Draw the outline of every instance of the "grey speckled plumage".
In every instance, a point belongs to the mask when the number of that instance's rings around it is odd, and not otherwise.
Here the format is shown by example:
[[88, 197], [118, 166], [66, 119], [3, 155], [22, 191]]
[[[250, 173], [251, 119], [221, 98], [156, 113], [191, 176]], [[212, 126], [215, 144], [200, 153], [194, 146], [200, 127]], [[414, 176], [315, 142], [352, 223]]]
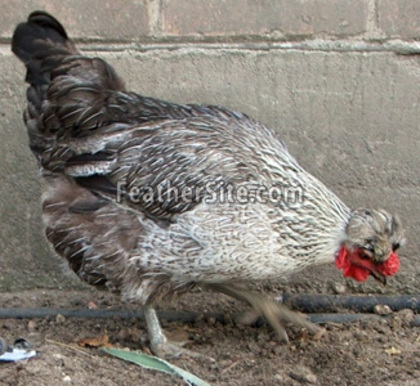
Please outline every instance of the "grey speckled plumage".
[[[24, 115], [32, 149], [48, 183], [43, 199], [43, 212], [48, 238], [58, 253], [66, 258], [80, 278], [91, 284], [108, 288], [145, 305], [151, 305], [179, 294], [196, 285], [214, 285], [275, 279], [311, 265], [332, 262], [342, 244], [353, 242], [346, 232], [350, 223], [360, 245], [372, 229], [364, 227], [363, 234], [357, 231], [369, 215], [358, 217], [320, 182], [300, 167], [273, 130], [241, 113], [215, 106], [179, 105], [127, 92], [115, 71], [101, 59], [84, 57], [77, 51], [58, 22], [46, 13], [36, 12], [16, 28], [12, 49], [27, 66], [28, 106]], [[219, 194], [227, 194], [227, 187], [275, 187], [304, 193], [299, 202], [283, 200], [258, 202], [208, 202], [208, 184], [220, 187]], [[392, 246], [402, 238], [398, 221], [384, 212], [390, 227]], [[171, 196], [171, 189], [185, 190], [189, 188], [192, 193], [189, 201]], [[135, 200], [130, 194], [136, 188], [152, 190], [153, 195]], [[376, 229], [376, 233], [384, 233], [383, 226]]]

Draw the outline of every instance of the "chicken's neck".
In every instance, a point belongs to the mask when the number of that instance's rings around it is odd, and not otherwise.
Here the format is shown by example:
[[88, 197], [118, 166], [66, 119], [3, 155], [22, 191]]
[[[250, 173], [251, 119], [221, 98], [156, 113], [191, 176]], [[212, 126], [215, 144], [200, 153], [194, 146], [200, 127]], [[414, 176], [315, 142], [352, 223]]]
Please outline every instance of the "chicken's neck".
[[291, 240], [299, 240], [299, 244], [303, 250], [297, 252], [303, 257], [305, 254], [311, 262], [315, 265], [334, 262], [342, 246], [346, 240], [346, 234], [345, 230], [348, 222], [351, 216], [351, 210], [332, 192], [323, 184], [314, 177], [305, 173], [300, 175], [304, 193], [304, 197], [300, 206], [293, 208], [294, 212], [291, 220], [282, 218], [283, 225], [288, 228]]

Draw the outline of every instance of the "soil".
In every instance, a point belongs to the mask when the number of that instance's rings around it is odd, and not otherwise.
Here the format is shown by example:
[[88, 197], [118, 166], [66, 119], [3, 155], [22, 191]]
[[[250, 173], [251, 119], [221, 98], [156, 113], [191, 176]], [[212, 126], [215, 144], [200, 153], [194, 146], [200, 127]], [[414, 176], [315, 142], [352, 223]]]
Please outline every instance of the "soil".
[[[409, 325], [414, 315], [411, 311], [405, 310], [395, 313], [389, 319], [355, 322], [343, 325], [328, 323], [324, 325], [328, 333], [320, 341], [314, 341], [302, 331], [289, 326], [290, 344], [279, 343], [268, 326], [239, 326], [234, 323], [235, 316], [247, 311], [245, 306], [222, 295], [196, 291], [185, 296], [174, 306], [165, 309], [199, 312], [222, 312], [228, 320], [223, 324], [213, 319], [202, 319], [193, 324], [163, 321], [163, 326], [169, 338], [175, 341], [187, 341], [189, 349], [213, 358], [216, 362], [203, 358], [198, 359], [182, 358], [170, 362], [193, 373], [213, 385], [382, 385], [420, 385], [420, 328]], [[78, 343], [83, 339], [100, 337], [106, 335], [113, 346], [148, 351], [144, 321], [136, 319], [83, 319], [67, 318], [60, 316], [40, 319], [0, 319], [0, 336], [11, 342], [18, 337], [26, 338], [39, 353], [35, 358], [17, 363], [0, 363], [0, 384], [5, 385], [173, 385], [185, 385], [183, 381], [172, 376], [141, 368], [106, 355], [95, 348], [81, 347]], [[15, 293], [2, 293], [0, 297], [2, 307], [28, 307], [85, 308], [90, 307], [128, 309], [136, 310], [136, 305], [123, 303], [111, 295], [90, 290], [78, 291], [37, 290]]]

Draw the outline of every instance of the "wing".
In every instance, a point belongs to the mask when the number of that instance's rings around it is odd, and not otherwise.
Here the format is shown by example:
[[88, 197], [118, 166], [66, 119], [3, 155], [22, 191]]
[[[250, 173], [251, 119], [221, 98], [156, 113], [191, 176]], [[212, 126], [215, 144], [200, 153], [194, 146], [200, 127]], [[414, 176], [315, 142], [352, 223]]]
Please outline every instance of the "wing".
[[255, 185], [263, 183], [263, 174], [259, 167], [258, 159], [253, 152], [247, 135], [243, 131], [255, 130], [254, 126], [239, 125], [236, 119], [213, 117], [190, 117], [178, 120], [162, 120], [153, 124], [125, 128], [114, 132], [98, 132], [88, 138], [78, 138], [64, 143], [72, 154], [62, 166], [64, 173], [74, 178], [81, 185], [120, 204], [145, 212], [148, 216], [164, 220], [170, 220], [176, 215], [192, 208], [204, 200], [219, 200], [228, 199], [227, 194], [242, 184]]

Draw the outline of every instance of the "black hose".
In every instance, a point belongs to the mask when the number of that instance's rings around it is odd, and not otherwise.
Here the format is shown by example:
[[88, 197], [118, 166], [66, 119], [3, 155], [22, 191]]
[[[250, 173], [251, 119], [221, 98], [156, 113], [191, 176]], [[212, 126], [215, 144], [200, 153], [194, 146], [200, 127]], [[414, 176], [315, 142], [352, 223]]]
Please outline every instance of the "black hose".
[[282, 299], [284, 303], [293, 309], [306, 313], [335, 312], [340, 309], [349, 310], [364, 313], [373, 313], [375, 305], [387, 305], [394, 311], [398, 311], [404, 309], [410, 309], [416, 312], [420, 312], [420, 295], [331, 295], [297, 295], [285, 294]]
[[[142, 310], [135, 311], [112, 309], [105, 310], [97, 309], [65, 309], [43, 308], [0, 308], [0, 319], [4, 318], [25, 319], [37, 318], [54, 317], [61, 315], [67, 318], [107, 319], [113, 318], [126, 319], [134, 318], [144, 320], [144, 314]], [[182, 321], [188, 323], [196, 322], [200, 317], [200, 315], [192, 312], [181, 312], [159, 311], [159, 318], [170, 322], [177, 321]], [[222, 314], [210, 313], [205, 315], [208, 318], [214, 318], [219, 321], [223, 322]]]
[[[404, 295], [398, 296], [382, 295], [298, 295], [285, 294], [282, 299], [284, 303], [293, 309], [309, 314], [308, 318], [315, 323], [323, 323], [327, 322], [344, 323], [359, 320], [378, 319], [382, 316], [364, 313], [373, 313], [375, 305], [387, 305], [394, 311], [405, 309], [410, 309], [416, 312], [420, 312], [420, 295]], [[55, 317], [60, 314], [68, 318], [91, 318], [95, 319], [112, 318], [127, 319], [134, 318], [144, 320], [144, 314], [141, 310], [135, 311], [108, 309], [110, 310], [72, 309], [32, 308], [0, 308], [0, 318], [13, 318], [17, 319]], [[226, 323], [226, 317], [220, 313], [212, 313], [200, 314], [190, 312], [158, 311], [159, 318], [170, 322], [177, 321], [189, 323], [194, 323], [201, 319], [213, 319], [222, 323]], [[420, 326], [420, 315], [415, 315], [413, 326]], [[354, 311], [359, 313], [331, 313], [341, 309]]]
[[[26, 308], [0, 308], [0, 319], [9, 318], [18, 319], [54, 317], [61, 315], [67, 318], [109, 319], [111, 318], [124, 319], [129, 319], [134, 318], [144, 320], [144, 313], [141, 311], [132, 311], [111, 309], [107, 310], [75, 309], [66, 309], [36, 308], [32, 309]], [[308, 319], [314, 323], [325, 323], [329, 322], [338, 323], [347, 323], [362, 320], [378, 320], [384, 317], [373, 314], [350, 313], [346, 314], [328, 313], [317, 313], [308, 315]], [[202, 319], [206, 320], [213, 319], [222, 323], [226, 323], [226, 317], [220, 313], [208, 313], [202, 314], [190, 312], [181, 312], [159, 311], [158, 315], [160, 319], [172, 322], [176, 321], [178, 322], [193, 323]], [[420, 327], [420, 315], [415, 315], [412, 326]]]
[[[375, 314], [357, 313], [352, 314], [352, 313], [343, 314], [339, 313], [321, 313], [317, 314], [312, 314], [306, 315], [311, 322], [319, 324], [322, 323], [348, 323], [358, 321], [380, 320], [388, 317], [380, 316]], [[420, 327], [420, 315], [415, 315], [413, 320], [411, 324], [412, 327]]]

